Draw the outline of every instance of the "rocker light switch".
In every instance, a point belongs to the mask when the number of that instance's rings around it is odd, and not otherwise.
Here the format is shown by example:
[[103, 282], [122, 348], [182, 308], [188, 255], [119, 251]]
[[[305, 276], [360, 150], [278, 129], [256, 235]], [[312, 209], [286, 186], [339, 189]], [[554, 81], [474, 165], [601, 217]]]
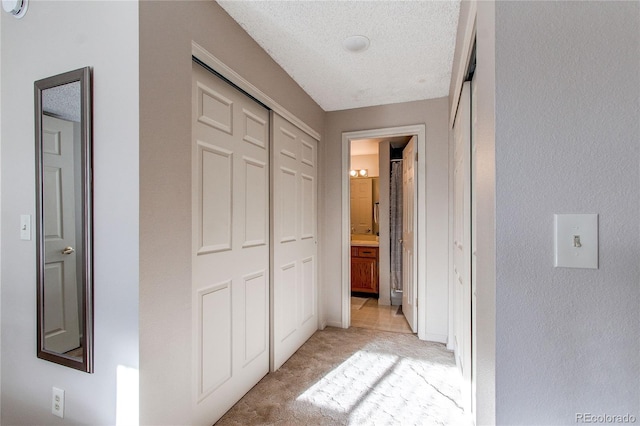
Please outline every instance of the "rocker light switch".
[[31, 240], [31, 215], [21, 215], [20, 218], [20, 236], [21, 240]]
[[555, 214], [555, 267], [598, 269], [598, 214]]

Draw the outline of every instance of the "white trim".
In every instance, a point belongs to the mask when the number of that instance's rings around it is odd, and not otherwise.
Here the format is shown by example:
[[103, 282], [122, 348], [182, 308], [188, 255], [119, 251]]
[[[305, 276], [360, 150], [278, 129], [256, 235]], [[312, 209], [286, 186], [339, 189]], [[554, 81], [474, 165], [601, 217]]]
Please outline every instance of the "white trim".
[[[349, 173], [350, 153], [350, 140], [365, 139], [412, 135], [417, 135], [418, 171], [417, 179], [418, 191], [418, 199], [416, 203], [418, 206], [426, 201], [426, 127], [423, 123], [415, 125], [348, 132], [342, 132], [342, 167], [341, 171], [342, 191], [342, 289], [341, 294], [342, 319], [341, 328], [348, 328], [350, 324], [350, 219], [349, 210], [350, 198]], [[418, 207], [418, 252], [416, 256], [418, 260], [418, 337], [422, 340], [427, 340], [430, 335], [426, 335], [426, 260], [427, 256], [426, 247], [427, 238], [426, 229], [426, 210]]]
[[425, 336], [424, 340], [446, 344], [448, 344], [447, 343], [448, 335], [434, 334], [427, 333]]
[[[454, 223], [453, 214], [454, 203], [453, 199], [454, 189], [454, 148], [453, 129], [449, 129], [448, 152], [448, 231], [448, 295], [448, 334], [447, 349], [454, 352], [454, 291], [454, 267], [453, 263], [454, 255], [454, 232], [453, 227]], [[458, 103], [456, 100], [456, 107]]]
[[320, 142], [321, 138], [320, 133], [313, 129], [266, 94], [220, 60], [194, 41], [192, 41], [192, 56], [193, 56], [214, 70], [222, 76], [241, 89], [271, 109], [276, 113]]
[[453, 94], [453, 101], [451, 104], [451, 108], [449, 120], [449, 128], [452, 129], [456, 114], [463, 83], [467, 72], [474, 41], [476, 37], [477, 5], [476, 1], [469, 2], [467, 24], [465, 27], [461, 49], [461, 58], [465, 59], [459, 61], [457, 69], [453, 71], [452, 78], [455, 78], [455, 84]]
[[342, 133], [342, 140], [341, 195], [342, 193], [341, 214], [342, 236], [341, 240], [342, 252], [342, 261], [341, 270], [342, 274], [341, 285], [341, 308], [342, 328], [349, 328], [351, 322], [350, 301], [350, 260], [351, 254], [350, 241], [351, 237], [350, 224], [350, 183], [348, 177], [350, 165], [350, 140], [356, 138], [349, 133]]
[[330, 327], [343, 328], [341, 323], [338, 321], [328, 321], [327, 323], [326, 321], [325, 327], [328, 326]]
[[[478, 3], [475, 1], [469, 3], [470, 6], [467, 12], [466, 23], [462, 36], [463, 38], [460, 52], [456, 52], [456, 55], [460, 55], [461, 59], [454, 73], [455, 83], [452, 99], [449, 121], [450, 136], [449, 141], [449, 200], [449, 278], [449, 328], [448, 332], [449, 340], [447, 344], [447, 349], [454, 350], [453, 337], [454, 336], [453, 299], [453, 287], [455, 286], [453, 270], [453, 228], [452, 224], [453, 218], [453, 173], [454, 163], [453, 152], [454, 152], [453, 129], [463, 89], [464, 81], [468, 71], [469, 62], [474, 44], [478, 37]], [[470, 395], [473, 402], [469, 407], [465, 407], [465, 415], [470, 421], [472, 425], [478, 424], [478, 418], [477, 395], [482, 393], [483, 388], [495, 392], [495, 369], [493, 369], [493, 378], [489, 375], [484, 374], [487, 384], [491, 382], [491, 389], [483, 382], [479, 387], [477, 383], [478, 377], [478, 373], [475, 374], [476, 384], [475, 394]], [[478, 353], [472, 351], [470, 365], [477, 368]], [[495, 405], [489, 410], [487, 410], [486, 418], [493, 418], [492, 422], [495, 423]], [[495, 18], [495, 6], [492, 2], [486, 10]], [[473, 178], [470, 189], [472, 193], [471, 197], [475, 197]], [[472, 333], [471, 338], [473, 342], [478, 342], [478, 336]], [[488, 38], [495, 44], [495, 33]], [[488, 360], [495, 366], [495, 352], [493, 358]], [[472, 332], [476, 327], [477, 332], [478, 319], [476, 317], [475, 327], [472, 326]], [[490, 22], [490, 27], [495, 28], [495, 22]], [[472, 134], [473, 139], [477, 137], [477, 131]], [[494, 332], [496, 330], [487, 330], [487, 334]], [[483, 41], [488, 41], [486, 32]], [[495, 397], [495, 393], [487, 398]], [[469, 391], [473, 392], [472, 384]], [[475, 227], [477, 223], [470, 224]], [[478, 306], [477, 301], [476, 304], [476, 313]], [[471, 155], [476, 155], [472, 150]], [[495, 74], [495, 68], [491, 71]], [[491, 126], [491, 122], [486, 125]], [[470, 158], [472, 164], [474, 160]], [[493, 88], [495, 92], [495, 83]], [[493, 124], [495, 124], [495, 116], [494, 119]], [[470, 215], [470, 221], [473, 215]]]

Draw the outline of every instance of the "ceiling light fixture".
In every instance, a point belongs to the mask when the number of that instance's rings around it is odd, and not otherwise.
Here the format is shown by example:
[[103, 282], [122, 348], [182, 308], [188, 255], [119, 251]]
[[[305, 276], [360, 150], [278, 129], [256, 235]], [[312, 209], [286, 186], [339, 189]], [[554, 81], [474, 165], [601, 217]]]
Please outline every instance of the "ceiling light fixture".
[[9, 13], [16, 18], [22, 18], [26, 14], [28, 7], [28, 0], [2, 0], [2, 6], [5, 12]]
[[360, 35], [354, 35], [344, 39], [343, 43], [343, 47], [348, 51], [356, 53], [366, 51], [370, 45], [370, 41], [367, 37]]

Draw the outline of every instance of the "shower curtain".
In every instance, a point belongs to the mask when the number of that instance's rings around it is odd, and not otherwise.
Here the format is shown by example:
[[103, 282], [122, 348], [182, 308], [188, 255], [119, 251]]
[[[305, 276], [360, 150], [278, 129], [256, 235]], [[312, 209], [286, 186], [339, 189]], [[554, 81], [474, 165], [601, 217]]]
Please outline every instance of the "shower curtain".
[[402, 220], [403, 194], [402, 187], [403, 183], [402, 166], [402, 161], [395, 161], [391, 163], [390, 190], [390, 233], [391, 265], [391, 289], [398, 291], [402, 291], [402, 245], [401, 241], [402, 237]]

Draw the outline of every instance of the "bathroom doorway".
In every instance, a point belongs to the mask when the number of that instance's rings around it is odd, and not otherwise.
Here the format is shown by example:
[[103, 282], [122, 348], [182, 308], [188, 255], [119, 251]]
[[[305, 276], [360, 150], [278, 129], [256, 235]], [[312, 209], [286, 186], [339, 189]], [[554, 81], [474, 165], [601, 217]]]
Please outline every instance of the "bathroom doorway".
[[[414, 152], [424, 152], [425, 130], [423, 125], [345, 133], [343, 139], [344, 174], [343, 179], [343, 278], [343, 327], [362, 326], [361, 309], [367, 309], [369, 319], [376, 316], [368, 308], [385, 309], [389, 311], [384, 319], [377, 318], [378, 324], [392, 324], [395, 317], [404, 322], [404, 315], [408, 313], [409, 332], [420, 332], [420, 318], [417, 301], [419, 296], [418, 282], [424, 271], [424, 257], [415, 256], [426, 241], [416, 233], [415, 246], [405, 257], [416, 262], [407, 274], [399, 275], [411, 282], [408, 286], [396, 278], [392, 280], [391, 267], [391, 257], [392, 241], [390, 223], [392, 153], [401, 152], [411, 139]], [[404, 220], [416, 221], [409, 229], [412, 233], [425, 227], [426, 222], [424, 212], [417, 208], [419, 200], [424, 200], [424, 186], [417, 185], [424, 176], [424, 158], [410, 154], [415, 178], [409, 182], [416, 190], [413, 197], [404, 197], [413, 201], [407, 211], [412, 211]], [[402, 243], [403, 237], [396, 234], [393, 241]], [[396, 322], [394, 329], [388, 331], [402, 331]], [[351, 304], [351, 294], [358, 298]], [[405, 265], [400, 264], [402, 268], [414, 262], [410, 262]]]
[[[403, 179], [407, 175], [402, 171], [403, 151], [413, 136], [408, 135], [383, 138], [370, 138], [350, 141], [350, 182], [351, 274], [351, 326], [395, 332], [412, 333], [412, 328], [405, 315], [409, 314], [414, 324], [413, 311], [402, 311], [403, 279], [411, 280], [412, 273], [403, 274], [402, 247], [403, 219], [413, 218], [414, 214], [403, 217], [403, 199], [409, 200], [413, 197], [403, 197]], [[405, 187], [414, 185], [412, 181]], [[408, 149], [413, 149], [413, 142]]]

